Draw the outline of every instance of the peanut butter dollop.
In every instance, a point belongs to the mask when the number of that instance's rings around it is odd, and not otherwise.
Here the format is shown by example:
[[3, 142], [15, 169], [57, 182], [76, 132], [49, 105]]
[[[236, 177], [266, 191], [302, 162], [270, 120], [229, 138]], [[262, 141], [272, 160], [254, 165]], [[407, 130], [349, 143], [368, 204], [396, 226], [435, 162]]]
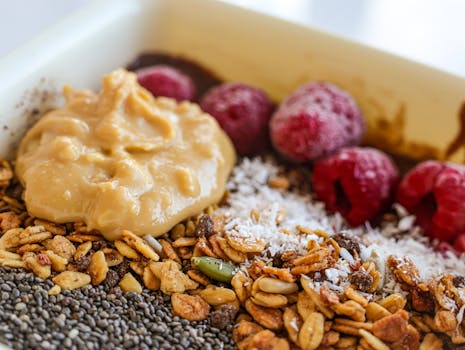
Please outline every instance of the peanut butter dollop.
[[67, 104], [44, 115], [36, 125], [28, 131], [19, 148], [16, 166], [17, 175], [25, 188], [25, 202], [30, 215], [60, 223], [82, 221], [91, 229], [97, 229], [108, 239], [118, 239], [122, 228], [140, 235], [146, 234], [161, 235], [183, 219], [196, 214], [222, 197], [227, 179], [236, 159], [233, 146], [214, 118], [200, 110], [196, 104], [185, 102], [178, 104], [173, 100], [165, 98], [153, 98], [150, 93], [138, 85], [135, 74], [119, 69], [103, 77], [103, 90], [98, 95], [88, 91], [77, 91], [68, 86], [63, 89]]

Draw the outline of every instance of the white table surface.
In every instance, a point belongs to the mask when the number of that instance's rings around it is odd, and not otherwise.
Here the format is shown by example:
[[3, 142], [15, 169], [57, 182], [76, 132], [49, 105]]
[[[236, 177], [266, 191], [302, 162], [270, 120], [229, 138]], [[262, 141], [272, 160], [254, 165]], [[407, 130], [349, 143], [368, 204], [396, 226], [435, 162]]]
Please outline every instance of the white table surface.
[[[306, 24], [368, 44], [465, 77], [465, 0], [225, 0], [285, 18], [294, 21]], [[50, 25], [92, 0], [0, 0], [0, 58]]]

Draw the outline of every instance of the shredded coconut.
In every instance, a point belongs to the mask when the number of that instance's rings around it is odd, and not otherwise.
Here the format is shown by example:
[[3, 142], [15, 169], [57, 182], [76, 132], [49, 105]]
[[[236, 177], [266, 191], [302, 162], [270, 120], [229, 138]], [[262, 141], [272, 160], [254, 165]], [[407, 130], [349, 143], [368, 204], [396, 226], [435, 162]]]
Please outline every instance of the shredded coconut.
[[[267, 243], [263, 256], [274, 256], [290, 249], [300, 254], [306, 254], [308, 240], [322, 241], [322, 237], [312, 234], [304, 234], [298, 231], [296, 225], [304, 226], [311, 230], [321, 230], [331, 235], [337, 232], [342, 232], [359, 237], [361, 241], [360, 254], [362, 261], [373, 260], [383, 276], [381, 282], [381, 292], [388, 293], [398, 292], [405, 294], [397, 283], [389, 270], [384, 266], [388, 256], [393, 254], [400, 257], [407, 256], [415, 263], [419, 270], [422, 279], [426, 280], [445, 273], [465, 274], [465, 260], [452, 254], [444, 256], [432, 250], [426, 238], [421, 235], [418, 228], [414, 226], [414, 217], [408, 215], [404, 208], [397, 204], [393, 205], [401, 219], [396, 225], [390, 223], [384, 226], [372, 228], [369, 224], [356, 228], [348, 228], [340, 214], [329, 214], [325, 211], [323, 203], [314, 199], [311, 193], [299, 193], [295, 191], [284, 191], [272, 188], [267, 185], [269, 179], [279, 174], [281, 169], [272, 158], [244, 158], [234, 170], [228, 184], [230, 195], [227, 206], [220, 207], [219, 212], [228, 218], [225, 227], [226, 232], [231, 235], [253, 240], [260, 239]], [[339, 260], [334, 268], [325, 271], [327, 281], [323, 282], [334, 290], [340, 290], [344, 279], [350, 271], [349, 265], [355, 262], [354, 257], [345, 249], [341, 249]], [[252, 212], [259, 213], [255, 218]], [[317, 288], [319, 283], [315, 283]]]

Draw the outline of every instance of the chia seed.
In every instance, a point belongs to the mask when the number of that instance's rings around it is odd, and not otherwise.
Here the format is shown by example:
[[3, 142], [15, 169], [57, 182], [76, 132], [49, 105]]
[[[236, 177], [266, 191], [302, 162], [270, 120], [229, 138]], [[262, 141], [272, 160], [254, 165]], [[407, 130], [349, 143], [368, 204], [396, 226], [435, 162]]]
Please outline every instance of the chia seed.
[[[218, 349], [231, 350], [236, 348], [231, 337], [232, 325], [223, 330], [211, 328], [208, 320], [200, 322], [191, 322], [172, 316], [171, 300], [159, 292], [153, 292], [145, 289], [141, 294], [125, 293], [118, 287], [109, 288], [103, 285], [96, 287], [87, 287], [71, 291], [63, 291], [59, 296], [49, 296], [48, 291], [54, 283], [42, 279], [21, 270], [0, 268], [0, 281], [10, 281], [0, 285], [0, 342], [14, 349], [112, 349], [134, 348], [147, 349], [151, 348], [174, 349]], [[13, 290], [20, 291], [20, 299], [14, 302]], [[28, 304], [20, 300], [29, 300]]]

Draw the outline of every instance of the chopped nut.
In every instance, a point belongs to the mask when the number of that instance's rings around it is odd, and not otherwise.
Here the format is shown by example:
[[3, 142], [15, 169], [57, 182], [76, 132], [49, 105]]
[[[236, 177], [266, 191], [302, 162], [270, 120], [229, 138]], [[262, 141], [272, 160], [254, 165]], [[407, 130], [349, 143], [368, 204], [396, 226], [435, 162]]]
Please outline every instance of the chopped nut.
[[134, 260], [138, 260], [141, 258], [140, 257], [136, 250], [135, 250], [125, 243], [125, 242], [119, 240], [114, 242], [114, 244], [119, 253], [128, 258]]
[[231, 284], [238, 298], [242, 303], [250, 297], [253, 280], [249, 277], [242, 271], [238, 271], [233, 277], [231, 281]]
[[453, 312], [442, 310], [437, 312], [436, 313], [434, 317], [434, 321], [436, 328], [439, 332], [444, 332], [444, 333], [452, 331], [457, 327], [457, 320]]
[[65, 258], [69, 261], [71, 260], [76, 251], [76, 249], [72, 242], [67, 239], [67, 238], [62, 236], [56, 235], [50, 240], [48, 240], [43, 243], [48, 250], [52, 250], [56, 254]]
[[399, 337], [396, 341], [389, 344], [391, 348], [395, 350], [400, 349], [398, 350], [409, 349], [418, 349], [420, 344], [420, 335], [418, 331], [411, 325], [407, 325], [407, 333], [401, 337]]
[[172, 305], [174, 314], [186, 319], [190, 321], [200, 321], [206, 319], [209, 313], [210, 306], [200, 297], [196, 295], [191, 295], [176, 293], [172, 295], [171, 300]]
[[387, 316], [390, 316], [391, 314], [389, 311], [377, 303], [373, 302], [369, 302], [366, 308], [366, 316], [369, 321], [376, 321]]
[[205, 289], [200, 292], [199, 295], [203, 299], [209, 304], [214, 306], [224, 304], [236, 300], [236, 295], [233, 290], [226, 288], [218, 287], [214, 285], [208, 285]]
[[405, 307], [407, 301], [405, 297], [398, 293], [394, 293], [396, 294], [392, 294], [381, 300], [377, 303], [385, 308], [391, 313], [395, 313]]
[[59, 285], [55, 284], [48, 292], [49, 295], [57, 295], [61, 293], [61, 287]]
[[32, 270], [34, 274], [41, 278], [45, 279], [51, 276], [51, 262], [49, 258], [44, 254], [40, 254], [39, 253], [40, 257], [35, 254], [36, 253], [28, 252], [23, 255], [23, 260], [28, 268]]
[[41, 251], [45, 248], [44, 247], [38, 244], [27, 244], [23, 245], [16, 250], [16, 253], [22, 255], [27, 252], [36, 252], [36, 253]]
[[68, 263], [68, 259], [64, 258], [50, 250], [48, 250], [44, 252], [47, 256], [51, 262], [52, 268], [54, 271], [61, 272], [65, 270]]
[[205, 286], [206, 286], [212, 283], [211, 282], [210, 279], [200, 272], [201, 271], [195, 270], [190, 270], [188, 271], [187, 272], [188, 276], [193, 280]]
[[388, 257], [387, 262], [388, 267], [393, 271], [396, 277], [399, 281], [404, 283], [410, 286], [414, 286], [418, 283], [419, 279], [419, 272], [417, 268], [413, 262], [409, 258], [405, 257], [402, 260], [392, 255]]
[[368, 304], [369, 303], [367, 299], [359, 293], [352, 288], [348, 286], [344, 288], [344, 294], [350, 299], [360, 304], [361, 306], [366, 307]]
[[163, 249], [163, 251], [169, 259], [174, 261], [178, 263], [180, 263], [180, 260], [177, 254], [170, 243], [167, 240], [161, 239], [159, 241]]
[[123, 240], [130, 246], [141, 254], [148, 259], [152, 260], [157, 261], [159, 260], [159, 256], [147, 242], [140, 237], [131, 232], [127, 230], [123, 230], [121, 235]]
[[264, 266], [261, 268], [261, 272], [271, 275], [275, 275], [277, 277], [281, 280], [287, 282], [295, 282], [296, 280], [296, 276], [294, 276], [288, 268], [277, 268], [270, 266]]
[[149, 266], [146, 266], [143, 271], [142, 275], [142, 279], [144, 284], [147, 289], [152, 290], [159, 290], [161, 282], [155, 275], [152, 271]]
[[280, 308], [286, 306], [288, 302], [286, 296], [280, 294], [261, 292], [260, 291], [253, 293], [251, 300], [256, 304], [262, 306], [274, 308]]
[[78, 246], [74, 255], [74, 260], [76, 261], [80, 259], [80, 258], [84, 256], [89, 252], [92, 247], [92, 242], [90, 241], [82, 243]]
[[325, 285], [320, 288], [320, 295], [322, 300], [324, 304], [330, 306], [336, 304], [338, 304], [340, 302], [339, 298], [336, 293], [331, 290]]
[[25, 229], [19, 234], [19, 245], [21, 245], [39, 243], [53, 236], [50, 232], [44, 231], [44, 228], [41, 226], [30, 226]]
[[52, 233], [54, 235], [65, 235], [66, 233], [66, 229], [64, 226], [40, 219], [34, 219], [34, 223], [35, 225], [44, 227], [45, 230]]
[[230, 260], [236, 263], [243, 263], [246, 259], [246, 254], [231, 247], [227, 241], [227, 240], [221, 237], [217, 237], [216, 239], [220, 247], [223, 252], [229, 259]]
[[278, 279], [267, 277], [259, 279], [258, 286], [263, 292], [271, 293], [284, 294], [291, 294], [298, 291], [298, 285], [293, 282], [288, 282], [282, 281]]
[[[302, 276], [300, 280], [301, 284], [305, 291], [310, 297], [317, 308], [319, 310], [328, 318], [333, 318], [334, 316], [334, 311], [325, 305], [320, 295], [314, 289], [313, 291], [313, 286], [311, 284], [311, 280], [303, 276]], [[349, 305], [350, 313], [354, 312], [357, 313], [355, 310], [356, 307]], [[349, 310], [346, 311], [349, 312]], [[338, 305], [340, 304], [335, 304]]]
[[134, 277], [131, 273], [130, 274], [129, 272], [124, 275], [122, 279], [120, 280], [119, 285], [122, 290], [126, 292], [133, 292], [140, 293], [142, 292], [142, 288], [140, 284]]
[[129, 264], [130, 268], [138, 275], [142, 275], [144, 271], [145, 266], [146, 268], [146, 263], [141, 261], [131, 261]]
[[15, 247], [19, 245], [20, 235], [23, 230], [22, 228], [12, 228], [5, 232], [0, 238], [0, 249], [7, 250], [7, 249]]
[[[218, 237], [218, 235], [214, 234], [215, 235], [211, 235], [208, 239], [208, 243], [209, 243], [211, 248], [211, 252], [216, 256], [226, 261], [230, 260], [229, 259], [227, 255], [222, 251], [217, 239]], [[202, 240], [202, 239], [203, 238], [199, 239]]]
[[151, 262], [149, 266], [151, 270], [155, 275], [161, 281], [160, 285], [160, 289], [164, 294], [182, 293], [186, 290], [196, 289], [198, 287], [198, 283], [194, 282], [186, 275], [180, 271], [180, 266], [176, 262], [169, 260], [161, 262]]
[[89, 269], [89, 275], [91, 276], [91, 280], [93, 285], [98, 285], [104, 281], [109, 270], [105, 257], [105, 255], [102, 250], [100, 250], [93, 254], [90, 262]]
[[6, 212], [0, 213], [0, 228], [1, 232], [5, 232], [11, 229], [17, 228], [20, 226], [21, 222], [19, 216], [15, 213], [11, 211], [10, 212]]
[[244, 321], [240, 321], [234, 329], [232, 335], [232, 337], [236, 344], [240, 343], [247, 338], [252, 336], [258, 333], [263, 330], [263, 327], [262, 327], [254, 322], [242, 320]]
[[259, 306], [255, 304], [249, 299], [245, 303], [245, 307], [246, 309], [254, 319], [256, 322], [265, 327], [272, 330], [278, 331], [283, 328], [282, 312], [276, 309]]
[[365, 321], [365, 310], [361, 305], [356, 302], [352, 300], [350, 300], [343, 303], [337, 304], [332, 305], [332, 309], [339, 315], [343, 315], [356, 321], [362, 322]]
[[83, 243], [89, 241], [93, 242], [95, 241], [99, 241], [103, 238], [101, 236], [89, 234], [84, 234], [76, 232], [67, 236], [68, 239], [72, 242], [79, 243]]
[[[259, 239], [252, 239], [249, 237], [246, 238], [242, 237], [238, 237], [227, 234], [226, 237], [227, 242], [231, 248], [237, 251], [244, 253], [258, 253], [264, 250], [266, 245], [264, 241]], [[221, 248], [221, 242], [220, 245]]]
[[262, 330], [256, 334], [247, 338], [238, 344], [239, 350], [243, 350], [245, 349], [249, 350], [256, 349], [262, 349], [285, 350], [289, 350], [289, 344], [285, 339], [276, 337], [274, 333], [268, 330]]
[[20, 260], [21, 258], [21, 256], [19, 254], [10, 252], [5, 250], [0, 249], [0, 259], [5, 259]]
[[71, 290], [83, 287], [83, 286], [87, 285], [92, 281], [89, 275], [80, 272], [68, 271], [64, 271], [59, 274], [52, 279], [54, 283], [60, 286], [62, 290]]
[[27, 268], [27, 264], [24, 261], [20, 260], [4, 258], [0, 258], [0, 265], [1, 267], [20, 268]]
[[174, 248], [187, 247], [194, 246], [197, 242], [197, 238], [193, 237], [180, 237], [172, 243], [172, 245]]
[[109, 267], [113, 267], [118, 265], [123, 262], [124, 258], [117, 250], [109, 248], [103, 248], [102, 251], [104, 253], [106, 262]]
[[373, 325], [373, 334], [380, 339], [387, 342], [393, 342], [406, 335], [407, 331], [407, 327], [408, 323], [401, 313], [397, 313], [390, 316], [385, 317], [377, 321]]
[[182, 224], [178, 224], [174, 226], [171, 231], [171, 238], [174, 240], [178, 239], [178, 238], [186, 236], [185, 235], [185, 226]]

